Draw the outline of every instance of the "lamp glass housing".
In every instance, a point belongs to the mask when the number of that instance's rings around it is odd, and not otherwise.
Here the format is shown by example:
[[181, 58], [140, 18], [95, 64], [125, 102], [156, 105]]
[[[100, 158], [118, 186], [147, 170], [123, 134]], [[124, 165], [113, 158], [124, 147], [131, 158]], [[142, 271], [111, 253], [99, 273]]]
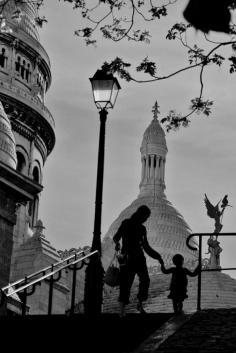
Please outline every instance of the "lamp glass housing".
[[121, 88], [118, 81], [112, 74], [108, 74], [101, 70], [97, 70], [95, 74], [90, 80], [92, 87], [94, 99], [96, 105], [98, 109], [110, 108], [114, 107], [119, 90]]

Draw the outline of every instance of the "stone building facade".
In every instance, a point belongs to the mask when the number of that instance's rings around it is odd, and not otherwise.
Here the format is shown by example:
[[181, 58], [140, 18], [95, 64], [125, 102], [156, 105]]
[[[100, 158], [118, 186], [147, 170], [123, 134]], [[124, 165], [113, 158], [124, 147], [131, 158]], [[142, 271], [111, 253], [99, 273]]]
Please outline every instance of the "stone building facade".
[[[45, 50], [39, 42], [39, 36], [35, 20], [37, 13], [36, 5], [32, 2], [18, 2], [11, 0], [6, 3], [3, 12], [5, 31], [0, 32], [0, 101], [2, 102], [4, 109], [10, 120], [16, 143], [17, 170], [40, 184], [43, 182], [43, 168], [48, 156], [51, 152], [55, 143], [55, 126], [54, 119], [44, 103], [45, 95], [51, 84], [51, 77], [50, 60]], [[32, 230], [37, 220], [40, 195], [37, 195], [34, 200], [19, 208], [18, 211], [17, 223], [14, 232], [14, 246], [19, 246], [30, 233], [32, 236]], [[14, 15], [17, 10], [21, 11], [20, 19], [16, 20]]]
[[[19, 198], [16, 209], [16, 201], [11, 194], [7, 193], [12, 203], [12, 209], [14, 221], [8, 235], [8, 240], [11, 244], [11, 248], [6, 255], [0, 254], [1, 259], [7, 256], [10, 263], [8, 277], [0, 284], [2, 286], [35, 272], [61, 260], [60, 256], [55, 248], [41, 235], [37, 234], [38, 214], [40, 197], [43, 187], [43, 169], [48, 156], [53, 150], [55, 143], [55, 123], [52, 115], [45, 104], [45, 95], [51, 84], [51, 76], [50, 61], [47, 53], [40, 43], [37, 22], [38, 13], [36, 2], [8, 0], [2, 5], [0, 40], [0, 98], [1, 106], [0, 123], [8, 120], [7, 139], [5, 125], [1, 123], [0, 130], [4, 136], [3, 142], [0, 146], [0, 162], [7, 163], [16, 180], [21, 179], [26, 180], [33, 185], [36, 191], [28, 194], [28, 198]], [[65, 273], [59, 283], [55, 284], [54, 293], [54, 313], [64, 313], [67, 308], [69, 291]], [[34, 295], [29, 299], [30, 313], [47, 313], [48, 283], [43, 282], [42, 286], [37, 288]], [[4, 221], [0, 217], [0, 229], [4, 228]], [[3, 232], [1, 232], [1, 239], [3, 239]]]

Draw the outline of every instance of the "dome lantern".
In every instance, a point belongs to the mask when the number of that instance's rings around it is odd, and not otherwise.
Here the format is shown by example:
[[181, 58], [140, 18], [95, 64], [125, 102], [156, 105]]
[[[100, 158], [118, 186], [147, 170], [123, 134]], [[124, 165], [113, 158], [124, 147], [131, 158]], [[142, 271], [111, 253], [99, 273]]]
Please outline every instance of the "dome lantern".
[[159, 108], [157, 101], [156, 101], [152, 109], [153, 115], [153, 120], [145, 131], [144, 133], [142, 142], [140, 150], [141, 154], [141, 159], [142, 167], [140, 187], [140, 195], [152, 193], [155, 188], [155, 192], [163, 192], [165, 188], [165, 166], [167, 150], [165, 135], [164, 131], [160, 124], [158, 120]]

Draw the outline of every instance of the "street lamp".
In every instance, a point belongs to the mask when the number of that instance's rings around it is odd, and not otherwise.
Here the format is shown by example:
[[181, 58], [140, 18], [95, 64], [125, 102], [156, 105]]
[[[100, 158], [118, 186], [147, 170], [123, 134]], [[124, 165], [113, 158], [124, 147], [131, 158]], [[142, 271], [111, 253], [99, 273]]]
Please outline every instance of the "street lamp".
[[102, 204], [103, 183], [104, 165], [105, 137], [105, 128], [107, 116], [107, 109], [114, 107], [118, 93], [121, 88], [117, 79], [113, 75], [102, 70], [98, 70], [90, 80], [92, 87], [95, 104], [99, 110], [100, 120], [99, 148], [98, 151], [97, 178], [95, 207], [94, 230], [91, 251], [98, 250], [98, 255], [92, 256], [86, 269], [85, 280], [84, 303], [84, 309], [86, 314], [95, 315], [101, 313], [103, 294], [103, 276], [104, 272], [101, 260], [101, 226]]

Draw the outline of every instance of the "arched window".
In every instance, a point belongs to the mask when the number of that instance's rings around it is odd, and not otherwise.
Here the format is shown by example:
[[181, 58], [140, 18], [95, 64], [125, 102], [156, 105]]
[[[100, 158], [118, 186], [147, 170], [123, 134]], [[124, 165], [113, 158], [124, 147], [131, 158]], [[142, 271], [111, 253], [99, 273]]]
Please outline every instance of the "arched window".
[[18, 72], [20, 72], [21, 63], [21, 59], [19, 55], [18, 54], [17, 59], [15, 62], [15, 70]]
[[0, 53], [0, 66], [3, 68], [7, 67], [6, 66], [7, 57], [6, 54], [6, 49], [3, 47], [2, 46]]
[[22, 79], [26, 78], [25, 77], [26, 63], [24, 59], [21, 66], [21, 70], [20, 74]]
[[[29, 215], [31, 218], [31, 224], [33, 227], [36, 223], [38, 218], [38, 216], [39, 198], [37, 194], [32, 202], [31, 200], [29, 206]], [[35, 166], [33, 169], [32, 176], [34, 181], [38, 183], [40, 183], [40, 171], [38, 166]]]
[[28, 83], [30, 80], [31, 72], [31, 68], [29, 63], [28, 62], [25, 72], [25, 78]]
[[33, 173], [33, 180], [37, 182], [38, 184], [40, 182], [39, 171], [40, 170], [36, 167], [34, 167], [33, 171], [32, 175]]
[[21, 152], [17, 151], [16, 153], [17, 157], [17, 163], [16, 170], [22, 173], [24, 170], [26, 166], [26, 161], [24, 156]]

